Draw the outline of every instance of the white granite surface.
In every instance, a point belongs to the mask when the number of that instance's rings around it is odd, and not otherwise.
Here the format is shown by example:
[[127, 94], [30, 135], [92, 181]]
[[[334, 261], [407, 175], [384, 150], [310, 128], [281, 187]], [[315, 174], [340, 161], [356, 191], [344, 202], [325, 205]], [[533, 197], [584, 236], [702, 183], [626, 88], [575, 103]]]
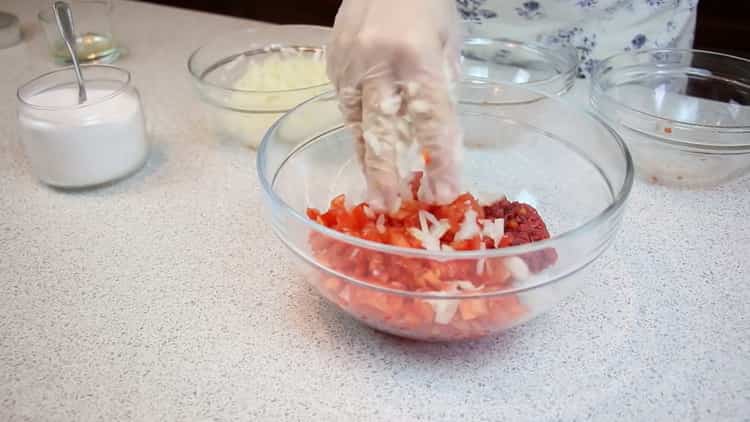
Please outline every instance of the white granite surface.
[[136, 3], [115, 4], [116, 31], [130, 53], [116, 64], [131, 69], [146, 106], [154, 148], [149, 164], [132, 178], [110, 187], [88, 192], [64, 193], [44, 187], [33, 179], [15, 134], [15, 90], [20, 83], [52, 67], [34, 12], [48, 1], [1, 0], [0, 9], [18, 14], [26, 34], [23, 45], [0, 52], [0, 420], [456, 420], [593, 420], [597, 421], [666, 420], [737, 421], [750, 419], [750, 177], [714, 189], [690, 192], [636, 184], [617, 244], [596, 263], [596, 279], [551, 312], [503, 336], [474, 343], [447, 345], [413, 343], [379, 334], [341, 316], [323, 302], [291, 271], [292, 262], [263, 220], [253, 152], [217, 140], [208, 129], [208, 115], [192, 91], [185, 65], [188, 54], [211, 35], [254, 24], [246, 21]]

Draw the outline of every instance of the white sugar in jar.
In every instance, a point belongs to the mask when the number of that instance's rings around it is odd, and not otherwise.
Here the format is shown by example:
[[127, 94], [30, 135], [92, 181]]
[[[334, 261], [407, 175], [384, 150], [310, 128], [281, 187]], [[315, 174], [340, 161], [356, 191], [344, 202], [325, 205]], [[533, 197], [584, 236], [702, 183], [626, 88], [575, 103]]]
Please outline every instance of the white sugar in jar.
[[148, 145], [143, 112], [138, 92], [132, 84], [129, 72], [113, 66], [95, 65], [83, 65], [82, 69], [87, 91], [87, 101], [78, 105], [78, 91], [73, 72], [70, 68], [60, 69], [43, 75], [21, 86], [18, 91], [18, 131], [26, 154], [35, 175], [44, 183], [61, 188], [81, 188], [99, 185], [120, 179], [134, 172], [144, 163], [148, 153]]

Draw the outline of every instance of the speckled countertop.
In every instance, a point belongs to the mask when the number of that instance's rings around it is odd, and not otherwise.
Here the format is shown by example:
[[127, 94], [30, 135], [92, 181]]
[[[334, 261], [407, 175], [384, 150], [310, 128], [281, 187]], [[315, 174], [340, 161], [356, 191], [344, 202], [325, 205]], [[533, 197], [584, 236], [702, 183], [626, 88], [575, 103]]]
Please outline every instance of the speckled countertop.
[[16, 136], [14, 91], [21, 82], [52, 67], [34, 13], [47, 1], [1, 1], [0, 9], [18, 14], [25, 30], [24, 44], [0, 53], [0, 420], [449, 420], [694, 420], [749, 420], [750, 409], [750, 177], [706, 191], [678, 191], [636, 184], [621, 233], [614, 246], [596, 263], [591, 282], [551, 312], [498, 338], [465, 344], [442, 345], [407, 342], [366, 329], [325, 305], [291, 269], [291, 260], [263, 220], [253, 152], [212, 136], [207, 113], [192, 91], [184, 63], [189, 53], [211, 35], [254, 24], [234, 19], [136, 3], [115, 4], [115, 30], [130, 52], [116, 64], [131, 69], [147, 110], [154, 148], [150, 161], [136, 176], [114, 186], [89, 192], [63, 193], [39, 185], [31, 175]]

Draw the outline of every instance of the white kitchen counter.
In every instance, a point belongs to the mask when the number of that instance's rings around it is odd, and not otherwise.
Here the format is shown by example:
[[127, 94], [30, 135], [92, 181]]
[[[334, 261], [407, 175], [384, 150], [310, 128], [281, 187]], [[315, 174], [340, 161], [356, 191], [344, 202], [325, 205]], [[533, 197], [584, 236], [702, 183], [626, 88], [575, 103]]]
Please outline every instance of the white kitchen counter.
[[33, 178], [18, 141], [15, 124], [15, 89], [23, 82], [52, 67], [35, 15], [47, 1], [0, 1], [0, 9], [18, 14], [26, 31], [24, 44], [0, 53], [0, 420], [443, 420], [626, 420], [749, 420], [750, 401], [750, 177], [711, 190], [679, 191], [636, 183], [618, 240], [595, 264], [594, 278], [582, 290], [543, 316], [500, 337], [467, 344], [421, 344], [379, 334], [343, 316], [322, 301], [292, 270], [292, 261], [264, 221], [253, 151], [218, 140], [208, 128], [209, 115], [191, 88], [185, 64], [189, 53], [214, 35], [258, 23], [138, 3], [115, 4], [116, 33], [130, 52], [115, 64], [130, 69], [143, 98], [154, 146], [149, 163], [131, 179], [102, 189], [68, 194], [42, 186]]

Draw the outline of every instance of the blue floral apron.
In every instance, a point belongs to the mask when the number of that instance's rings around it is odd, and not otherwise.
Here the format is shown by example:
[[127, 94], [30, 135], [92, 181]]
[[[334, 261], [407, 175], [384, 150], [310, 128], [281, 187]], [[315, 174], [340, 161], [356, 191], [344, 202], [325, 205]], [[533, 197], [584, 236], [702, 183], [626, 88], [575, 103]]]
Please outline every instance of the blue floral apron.
[[641, 49], [667, 47], [688, 48], [692, 46], [698, 0], [457, 0], [459, 11], [464, 19], [481, 23], [482, 33], [522, 41], [536, 41], [550, 46], [559, 45], [572, 45], [578, 49], [580, 57], [579, 76], [588, 76], [597, 61], [619, 52]]

